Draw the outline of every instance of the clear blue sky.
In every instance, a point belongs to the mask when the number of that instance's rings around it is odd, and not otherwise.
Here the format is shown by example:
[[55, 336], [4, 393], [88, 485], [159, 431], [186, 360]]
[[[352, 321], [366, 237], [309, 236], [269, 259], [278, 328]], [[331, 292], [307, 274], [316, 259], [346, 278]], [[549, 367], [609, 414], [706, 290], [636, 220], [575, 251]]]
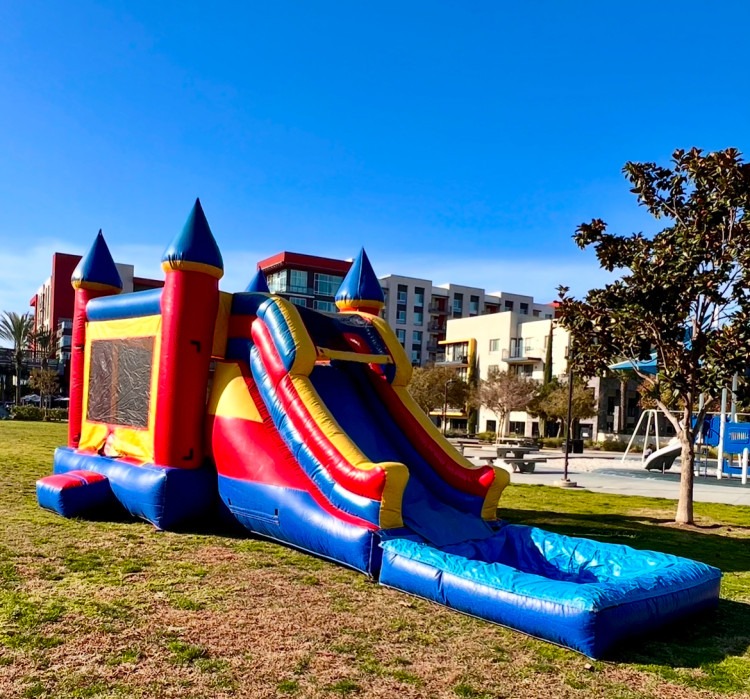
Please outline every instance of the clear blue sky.
[[83, 253], [101, 226], [118, 261], [135, 262], [139, 273], [157, 275], [160, 252], [184, 221], [195, 196], [200, 196], [226, 261], [226, 290], [238, 290], [251, 275], [257, 259], [283, 249], [349, 258], [364, 244], [378, 273], [402, 273], [552, 298], [559, 282], [581, 293], [605, 279], [590, 255], [578, 251], [570, 237], [579, 222], [599, 216], [621, 231], [649, 228], [619, 172], [626, 159], [666, 161], [674, 147], [750, 147], [750, 69], [744, 31], [750, 23], [748, 2], [381, 2], [280, 2], [195, 3], [183, 2], [0, 2], [0, 309], [22, 310], [47, 273], [52, 249]]

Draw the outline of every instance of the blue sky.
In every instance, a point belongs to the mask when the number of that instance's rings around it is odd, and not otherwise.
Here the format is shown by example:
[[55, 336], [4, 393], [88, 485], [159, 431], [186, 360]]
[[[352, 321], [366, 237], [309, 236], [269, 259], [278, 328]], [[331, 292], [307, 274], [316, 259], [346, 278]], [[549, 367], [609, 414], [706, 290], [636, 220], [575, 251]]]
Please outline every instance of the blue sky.
[[200, 197], [226, 260], [225, 290], [238, 290], [250, 277], [258, 259], [283, 249], [349, 258], [364, 244], [379, 274], [398, 273], [531, 294], [548, 301], [562, 282], [579, 294], [606, 279], [591, 255], [577, 250], [570, 238], [579, 222], [601, 216], [620, 232], [654, 229], [634, 202], [619, 171], [626, 160], [667, 160], [674, 147], [748, 148], [750, 118], [749, 68], [742, 30], [750, 21], [747, 2], [341, 2], [44, 2], [0, 1], [0, 309], [22, 310], [48, 272], [51, 251], [84, 252], [101, 226], [117, 260], [136, 263], [137, 273], [157, 275], [160, 253], [185, 220], [195, 195]]

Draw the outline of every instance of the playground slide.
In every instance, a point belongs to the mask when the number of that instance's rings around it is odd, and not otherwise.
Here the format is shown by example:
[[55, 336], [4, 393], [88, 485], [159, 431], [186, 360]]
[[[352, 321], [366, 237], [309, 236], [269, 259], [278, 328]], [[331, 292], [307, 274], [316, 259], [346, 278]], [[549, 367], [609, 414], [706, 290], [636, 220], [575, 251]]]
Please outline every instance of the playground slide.
[[672, 467], [675, 460], [680, 454], [681, 450], [681, 446], [678, 440], [671, 440], [668, 445], [653, 452], [645, 461], [644, 466], [646, 470], [666, 470]]
[[[642, 632], [644, 623], [654, 627], [715, 604], [720, 575], [705, 565], [672, 556], [566, 537], [529, 527], [505, 524], [487, 516], [486, 499], [496, 472], [471, 466], [456, 453], [449, 454], [431, 431], [406, 419], [407, 406], [398, 393], [398, 373], [405, 363], [378, 324], [357, 315], [349, 318], [296, 310], [283, 302], [258, 295], [236, 295], [225, 364], [240, 373], [257, 415], [241, 427], [237, 417], [212, 407], [214, 456], [219, 476], [219, 493], [227, 507], [248, 529], [360, 569], [387, 585], [575, 649], [598, 658], [623, 639]], [[299, 357], [311, 340], [317, 359], [300, 368]], [[219, 380], [213, 392], [227, 391]], [[227, 450], [232, 440], [243, 445]], [[390, 493], [387, 482], [396, 473]]]

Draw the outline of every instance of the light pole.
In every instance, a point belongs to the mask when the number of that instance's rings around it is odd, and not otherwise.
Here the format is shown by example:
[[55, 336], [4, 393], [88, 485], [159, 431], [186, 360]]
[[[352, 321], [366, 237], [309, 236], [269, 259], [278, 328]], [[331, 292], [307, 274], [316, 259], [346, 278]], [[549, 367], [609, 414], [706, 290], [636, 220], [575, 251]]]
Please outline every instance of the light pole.
[[456, 379], [447, 379], [444, 389], [444, 399], [442, 417], [442, 433], [445, 437], [446, 431], [446, 419], [448, 400], [448, 387], [452, 384], [456, 383]]
[[573, 373], [571, 357], [571, 342], [569, 334], [568, 339], [567, 355], [568, 367], [568, 389], [567, 406], [564, 459], [564, 469], [563, 478], [555, 483], [560, 487], [568, 488], [577, 486], [577, 483], [570, 481], [568, 476], [569, 454], [572, 447], [571, 433], [572, 413], [573, 387]]

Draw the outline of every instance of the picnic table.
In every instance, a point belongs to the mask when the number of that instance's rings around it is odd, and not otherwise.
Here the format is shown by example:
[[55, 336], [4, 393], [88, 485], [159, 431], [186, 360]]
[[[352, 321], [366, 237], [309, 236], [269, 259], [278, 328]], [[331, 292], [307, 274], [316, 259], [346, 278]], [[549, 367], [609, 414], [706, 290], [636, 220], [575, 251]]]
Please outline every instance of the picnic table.
[[458, 449], [463, 456], [467, 446], [481, 446], [482, 442], [477, 439], [458, 439], [454, 441], [458, 445]]
[[532, 457], [528, 455], [539, 452], [537, 446], [532, 446], [517, 444], [506, 444], [496, 447], [496, 455], [479, 457], [480, 460], [490, 465], [494, 465], [495, 459], [499, 458], [507, 464], [513, 467], [513, 470], [523, 473], [533, 473], [537, 463], [547, 462], [547, 458]]

